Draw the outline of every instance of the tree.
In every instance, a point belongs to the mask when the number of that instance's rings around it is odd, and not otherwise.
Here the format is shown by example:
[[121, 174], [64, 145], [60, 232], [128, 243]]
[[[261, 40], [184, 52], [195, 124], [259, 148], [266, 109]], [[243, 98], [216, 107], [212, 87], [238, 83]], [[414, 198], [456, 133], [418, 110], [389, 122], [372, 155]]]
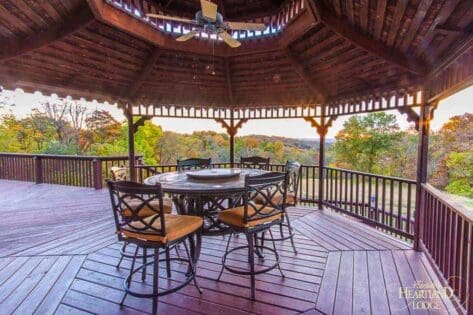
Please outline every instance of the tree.
[[344, 124], [343, 128], [336, 136], [336, 142], [333, 147], [334, 153], [334, 163], [338, 166], [371, 173], [375, 172], [384, 174], [386, 170], [379, 163], [384, 154], [392, 148], [395, 142], [400, 138], [399, 127], [396, 122], [396, 116], [384, 113], [374, 113], [363, 116], [353, 116]]

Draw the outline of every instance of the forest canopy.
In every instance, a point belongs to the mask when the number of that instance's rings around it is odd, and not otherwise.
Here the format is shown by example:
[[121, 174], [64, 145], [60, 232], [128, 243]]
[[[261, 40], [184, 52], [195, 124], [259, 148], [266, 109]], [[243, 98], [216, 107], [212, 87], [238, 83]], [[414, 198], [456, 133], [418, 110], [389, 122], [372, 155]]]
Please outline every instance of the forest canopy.
[[[102, 156], [113, 155], [123, 155], [127, 153], [127, 124], [122, 121], [117, 121], [107, 110], [90, 110], [83, 101], [48, 98], [38, 104], [26, 117], [16, 117], [8, 108], [12, 105], [10, 99], [0, 98], [0, 152], [94, 155]], [[384, 175], [415, 179], [417, 158], [418, 134], [414, 129], [401, 130], [394, 115], [382, 112], [350, 117], [337, 134], [334, 141], [327, 141], [326, 164], [333, 167], [337, 167]], [[432, 133], [430, 138], [429, 181], [437, 187], [459, 195], [473, 197], [473, 114], [465, 114], [451, 118], [441, 129]], [[211, 157], [214, 162], [229, 161], [229, 140], [227, 134], [208, 131], [201, 131], [190, 134], [182, 134], [164, 130], [151, 121], [147, 121], [139, 129], [135, 137], [136, 152], [141, 155], [146, 164], [173, 164], [179, 159], [194, 157]], [[272, 163], [284, 163], [288, 160], [296, 160], [307, 165], [318, 164], [318, 140], [296, 139], [270, 136], [253, 135], [235, 138], [235, 157], [256, 155], [270, 157]]]

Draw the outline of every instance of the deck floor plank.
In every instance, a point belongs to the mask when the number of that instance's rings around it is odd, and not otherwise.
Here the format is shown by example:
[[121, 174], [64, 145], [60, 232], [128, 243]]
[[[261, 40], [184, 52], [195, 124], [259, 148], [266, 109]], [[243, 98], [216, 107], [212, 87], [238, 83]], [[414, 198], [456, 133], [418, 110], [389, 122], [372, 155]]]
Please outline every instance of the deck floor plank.
[[[277, 242], [282, 268], [286, 276], [282, 278], [277, 269], [256, 276], [257, 301], [250, 301], [249, 277], [224, 272], [220, 282], [215, 281], [219, 273], [226, 240], [221, 237], [204, 237], [197, 279], [204, 292], [201, 296], [192, 283], [176, 293], [160, 298], [159, 311], [163, 314], [344, 314], [409, 314], [417, 311], [407, 308], [407, 300], [399, 297], [399, 287], [412, 285], [416, 281], [431, 281], [437, 288], [441, 288], [441, 283], [424, 255], [410, 249], [410, 244], [328, 210], [321, 211], [302, 206], [288, 210], [293, 225], [296, 230], [295, 241], [299, 254], [294, 255], [290, 242]], [[10, 220], [0, 221], [0, 314], [149, 314], [152, 300], [128, 297], [123, 308], [118, 305], [123, 294], [122, 285], [130, 267], [131, 259], [124, 259], [120, 269], [115, 267], [120, 255], [121, 244], [117, 242], [107, 192], [84, 188], [26, 183], [0, 180], [0, 198], [5, 198], [7, 205], [0, 210], [0, 216], [10, 212], [20, 213], [24, 220], [17, 222]], [[160, 288], [183, 282], [186, 266], [177, 263], [172, 265], [173, 280], [167, 279], [164, 267], [160, 268]], [[246, 253], [229, 255], [228, 260], [233, 266], [247, 267]], [[132, 284], [141, 289], [150, 289], [152, 271], [149, 267], [146, 283], [137, 278]], [[456, 307], [447, 299], [443, 299], [439, 313], [456, 313]], [[274, 258], [268, 253], [263, 261], [257, 260], [257, 268], [274, 263]], [[232, 237], [231, 247], [244, 244], [246, 240], [242, 237]], [[278, 229], [273, 230], [279, 236]]]

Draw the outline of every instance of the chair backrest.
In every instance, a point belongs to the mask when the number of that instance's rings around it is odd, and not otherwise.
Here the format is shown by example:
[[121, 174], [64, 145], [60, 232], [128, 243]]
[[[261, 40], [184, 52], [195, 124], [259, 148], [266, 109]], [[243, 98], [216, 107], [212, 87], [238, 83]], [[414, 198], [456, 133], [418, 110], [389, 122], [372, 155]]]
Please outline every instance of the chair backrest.
[[[246, 191], [244, 199], [244, 223], [276, 215], [283, 212], [284, 202], [287, 192], [287, 173], [269, 172], [261, 175], [253, 176], [246, 175], [245, 180], [245, 187]], [[277, 194], [281, 194], [282, 198], [274, 198]], [[258, 204], [252, 201], [258, 199], [259, 199]]]
[[270, 158], [266, 158], [257, 156], [254, 156], [250, 157], [240, 157], [240, 163], [242, 168], [261, 169], [265, 170], [269, 170]]
[[177, 160], [177, 170], [179, 171], [197, 169], [207, 168], [211, 168], [211, 158], [206, 159], [200, 158], [188, 158], [190, 159], [181, 160]]
[[287, 189], [288, 194], [289, 193], [293, 193], [295, 197], [296, 196], [297, 196], [299, 186], [301, 171], [301, 165], [299, 162], [295, 161], [287, 161], [285, 166], [285, 170], [288, 176]]
[[[147, 234], [165, 236], [166, 232], [165, 227], [165, 221], [163, 205], [163, 195], [160, 183], [153, 185], [147, 185], [129, 181], [107, 181], [110, 194], [111, 201], [116, 227], [118, 231], [128, 228]], [[156, 214], [147, 217], [140, 215], [140, 211], [150, 211]], [[159, 228], [153, 225], [156, 220], [160, 220], [160, 224]]]
[[127, 168], [125, 167], [120, 167], [114, 166], [110, 168], [111, 177], [113, 181], [126, 181], [127, 179]]

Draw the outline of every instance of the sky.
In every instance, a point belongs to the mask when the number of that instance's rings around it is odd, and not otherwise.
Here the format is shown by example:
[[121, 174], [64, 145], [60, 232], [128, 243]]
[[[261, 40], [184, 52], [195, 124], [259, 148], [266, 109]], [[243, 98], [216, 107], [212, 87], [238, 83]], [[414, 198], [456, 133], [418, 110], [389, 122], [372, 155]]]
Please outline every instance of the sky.
[[[240, 136], [256, 134], [279, 136], [293, 138], [318, 138], [318, 136], [310, 124], [302, 119], [275, 119], [271, 120], [250, 120], [239, 130], [238, 135]], [[473, 113], [473, 86], [444, 99], [440, 104], [435, 113], [434, 119], [431, 124], [432, 130], [438, 130], [449, 118], [466, 113]], [[207, 130], [219, 132], [226, 132], [219, 124], [212, 120], [196, 119], [154, 118], [153, 122], [162, 126], [163, 130], [184, 133], [191, 133], [195, 131]], [[6, 90], [2, 92], [11, 96], [16, 104], [11, 110], [19, 117], [23, 117], [29, 114], [33, 108], [38, 107], [38, 102], [44, 97], [38, 92], [33, 94], [25, 93], [21, 90], [9, 91]], [[123, 113], [116, 106], [105, 103], [90, 102], [86, 105], [92, 109], [103, 109], [107, 110], [117, 119], [121, 121], [124, 120]], [[328, 133], [327, 138], [333, 138], [343, 127], [343, 123], [351, 116], [340, 116], [333, 124]], [[405, 115], [401, 115], [396, 111], [388, 111], [396, 115], [397, 121], [402, 130], [408, 128], [410, 124], [408, 123]]]

